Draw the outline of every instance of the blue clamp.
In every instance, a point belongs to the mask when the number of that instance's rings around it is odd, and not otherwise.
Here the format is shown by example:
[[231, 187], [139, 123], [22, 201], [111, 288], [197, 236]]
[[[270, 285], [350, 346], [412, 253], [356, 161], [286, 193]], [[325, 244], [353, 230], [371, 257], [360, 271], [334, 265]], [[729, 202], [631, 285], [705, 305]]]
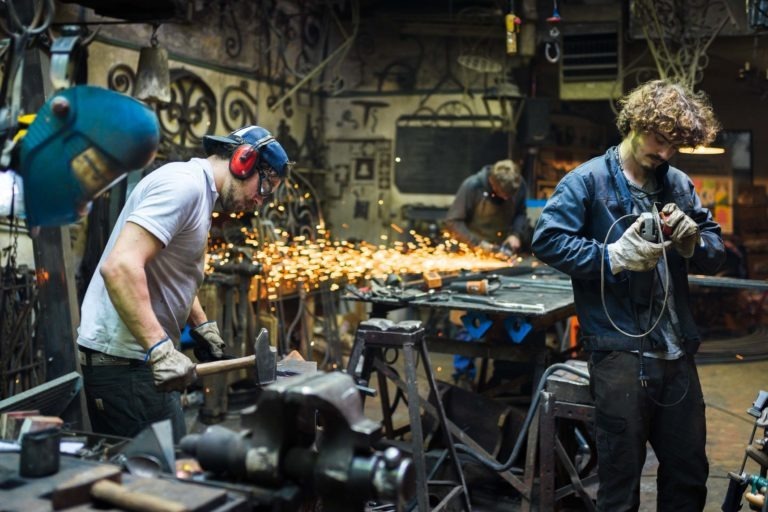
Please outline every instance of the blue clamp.
[[504, 319], [504, 326], [509, 336], [515, 344], [520, 344], [532, 329], [532, 325], [521, 317], [512, 316]]
[[466, 329], [472, 340], [474, 340], [482, 338], [494, 322], [485, 315], [485, 314], [473, 312], [469, 312], [464, 315], [461, 318], [462, 323]]

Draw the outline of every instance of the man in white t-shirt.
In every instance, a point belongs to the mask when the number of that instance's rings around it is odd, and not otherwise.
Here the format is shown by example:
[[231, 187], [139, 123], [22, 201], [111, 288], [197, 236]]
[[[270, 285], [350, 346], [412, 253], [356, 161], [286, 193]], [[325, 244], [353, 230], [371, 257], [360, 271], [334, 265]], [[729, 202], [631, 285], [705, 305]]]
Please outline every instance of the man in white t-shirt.
[[155, 421], [171, 418], [175, 441], [179, 440], [186, 430], [178, 393], [196, 378], [193, 361], [177, 350], [182, 329], [188, 324], [197, 347], [220, 359], [225, 345], [215, 322], [209, 321], [197, 298], [197, 292], [204, 279], [204, 263], [212, 214], [216, 205], [225, 212], [253, 211], [272, 195], [287, 175], [292, 164], [281, 145], [264, 128], [249, 125], [225, 137], [205, 136], [202, 144], [209, 157], [166, 164], [142, 179], [128, 198], [115, 226], [84, 298], [77, 340], [83, 372], [89, 414], [94, 432], [131, 437]]

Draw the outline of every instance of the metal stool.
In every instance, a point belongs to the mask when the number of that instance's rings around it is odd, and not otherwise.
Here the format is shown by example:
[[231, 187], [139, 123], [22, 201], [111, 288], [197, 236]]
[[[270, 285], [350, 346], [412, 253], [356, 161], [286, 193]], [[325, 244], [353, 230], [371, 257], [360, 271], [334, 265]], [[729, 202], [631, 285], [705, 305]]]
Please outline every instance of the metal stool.
[[[587, 511], [596, 511], [595, 505], [585, 488], [597, 481], [595, 444], [589, 433], [594, 429], [594, 406], [589, 391], [589, 380], [561, 371], [557, 371], [547, 378], [547, 391], [543, 391], [539, 414], [539, 454], [540, 476], [539, 511], [550, 512], [556, 510], [557, 502], [568, 496], [577, 496]], [[567, 447], [570, 436], [576, 432], [565, 427], [572, 422], [580, 423], [585, 429], [584, 435], [590, 450], [589, 463], [578, 469], [575, 462]], [[588, 371], [586, 362], [572, 360], [565, 363], [584, 372]], [[558, 472], [564, 472], [567, 483], [558, 487]], [[561, 470], [558, 471], [558, 462]]]
[[[348, 371], [359, 383], [367, 386], [371, 373], [375, 369], [377, 373], [383, 413], [385, 433], [388, 437], [393, 437], [394, 432], [389, 405], [389, 395], [387, 389], [387, 377], [393, 380], [407, 395], [410, 430], [412, 434], [413, 452], [413, 461], [416, 473], [416, 491], [418, 511], [425, 512], [430, 510], [437, 511], [443, 509], [453, 497], [463, 493], [463, 505], [465, 510], [471, 511], [469, 496], [463, 472], [455, 448], [433, 373], [424, 337], [425, 332], [420, 321], [404, 321], [396, 323], [386, 319], [371, 319], [360, 323], [348, 365]], [[438, 419], [442, 433], [448, 444], [448, 450], [453, 466], [460, 483], [450, 482], [454, 486], [434, 509], [429, 509], [428, 484], [437, 484], [446, 482], [429, 482], [427, 478], [424, 443], [420, 413], [422, 405], [429, 413], [431, 408], [429, 403], [421, 398], [418, 391], [416, 369], [417, 353], [421, 355], [430, 388], [436, 399], [435, 413]], [[402, 350], [405, 364], [405, 383], [402, 383], [392, 371], [388, 369], [382, 351], [391, 348]], [[359, 376], [356, 372], [361, 357], [363, 357], [363, 365]]]

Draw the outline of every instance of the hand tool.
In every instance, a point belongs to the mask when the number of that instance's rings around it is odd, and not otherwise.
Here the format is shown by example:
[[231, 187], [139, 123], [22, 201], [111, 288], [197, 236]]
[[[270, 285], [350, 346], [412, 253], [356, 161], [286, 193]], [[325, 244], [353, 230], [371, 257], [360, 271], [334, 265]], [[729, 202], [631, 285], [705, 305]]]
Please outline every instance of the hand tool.
[[54, 510], [59, 510], [83, 504], [90, 503], [93, 498], [104, 501], [124, 509], [145, 512], [185, 512], [189, 509], [182, 504], [157, 496], [129, 490], [121, 485], [122, 472], [118, 466], [104, 464], [85, 471], [55, 487], [52, 493], [52, 502]]
[[269, 344], [269, 338], [268, 331], [263, 327], [256, 338], [254, 345], [254, 354], [249, 356], [197, 364], [195, 370], [198, 377], [200, 377], [235, 370], [247, 368], [255, 368], [259, 382], [265, 384], [274, 381], [276, 362], [276, 351]]

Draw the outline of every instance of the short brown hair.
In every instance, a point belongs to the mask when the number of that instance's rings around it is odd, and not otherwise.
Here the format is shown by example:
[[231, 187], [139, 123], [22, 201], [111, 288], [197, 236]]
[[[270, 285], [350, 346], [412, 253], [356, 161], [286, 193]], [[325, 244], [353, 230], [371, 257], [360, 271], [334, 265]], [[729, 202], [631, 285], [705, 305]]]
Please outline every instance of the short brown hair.
[[631, 130], [642, 131], [654, 131], [663, 134], [675, 143], [692, 146], [705, 145], [712, 142], [720, 128], [708, 98], [704, 92], [695, 93], [682, 85], [666, 80], [653, 80], [637, 87], [619, 101], [621, 109], [617, 117], [617, 126], [622, 136], [628, 135]]
[[496, 162], [493, 166], [490, 173], [490, 177], [493, 178], [500, 190], [510, 197], [515, 194], [520, 187], [522, 182], [522, 176], [516, 164], [510, 158]]

